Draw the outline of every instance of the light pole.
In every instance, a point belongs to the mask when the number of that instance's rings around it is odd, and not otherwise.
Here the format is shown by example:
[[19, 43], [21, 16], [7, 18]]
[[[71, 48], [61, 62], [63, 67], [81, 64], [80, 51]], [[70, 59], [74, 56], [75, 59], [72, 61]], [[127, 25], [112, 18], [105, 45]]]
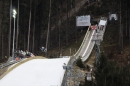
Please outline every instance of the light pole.
[[15, 9], [13, 9], [13, 15], [14, 21], [14, 25], [13, 38], [13, 45], [12, 54], [13, 59], [14, 57], [14, 47], [15, 35], [15, 21], [16, 15], [17, 13]]

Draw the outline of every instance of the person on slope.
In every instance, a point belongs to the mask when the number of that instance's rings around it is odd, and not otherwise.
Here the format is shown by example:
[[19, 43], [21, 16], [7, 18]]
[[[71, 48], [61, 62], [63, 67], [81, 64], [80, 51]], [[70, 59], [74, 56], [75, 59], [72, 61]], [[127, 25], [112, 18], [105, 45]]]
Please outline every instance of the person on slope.
[[46, 52], [46, 48], [42, 46], [41, 48], [42, 52]]

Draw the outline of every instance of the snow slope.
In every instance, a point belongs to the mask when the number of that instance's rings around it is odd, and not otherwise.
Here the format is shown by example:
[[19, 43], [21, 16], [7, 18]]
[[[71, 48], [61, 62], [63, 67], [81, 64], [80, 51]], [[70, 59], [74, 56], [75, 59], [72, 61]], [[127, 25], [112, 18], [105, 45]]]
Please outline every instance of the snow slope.
[[61, 85], [65, 70], [64, 70], [62, 66], [63, 66], [63, 63], [66, 63], [67, 64], [70, 58], [59, 58], [57, 59], [34, 59], [24, 63], [14, 69], [5, 76], [0, 80], [0, 86], [59, 86]]

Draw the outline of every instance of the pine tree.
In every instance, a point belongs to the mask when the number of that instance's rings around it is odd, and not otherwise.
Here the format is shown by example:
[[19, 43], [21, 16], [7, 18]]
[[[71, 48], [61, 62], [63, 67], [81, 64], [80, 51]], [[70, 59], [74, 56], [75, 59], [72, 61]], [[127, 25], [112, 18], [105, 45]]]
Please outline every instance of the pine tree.
[[80, 57], [79, 59], [77, 59], [76, 65], [81, 68], [85, 68], [85, 67]]
[[99, 63], [98, 61], [99, 64], [95, 64], [95, 72], [94, 70], [95, 74], [95, 77], [97, 86], [105, 86], [103, 85], [107, 82], [105, 82], [106, 74], [107, 70], [106, 72], [107, 68], [106, 70], [107, 60], [104, 54], [102, 53], [99, 59]]

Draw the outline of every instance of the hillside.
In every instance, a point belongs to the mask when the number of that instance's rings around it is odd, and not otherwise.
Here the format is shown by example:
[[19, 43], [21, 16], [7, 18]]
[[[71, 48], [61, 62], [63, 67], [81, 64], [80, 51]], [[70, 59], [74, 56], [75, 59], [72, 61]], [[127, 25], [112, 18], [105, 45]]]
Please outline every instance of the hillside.
[[[120, 20], [116, 21], [114, 22], [116, 23], [113, 23], [109, 21], [107, 27], [104, 38], [103, 42], [101, 44], [101, 51], [105, 53], [109, 58], [109, 59], [113, 59], [117, 60], [122, 57], [124, 57], [124, 61], [126, 61], [127, 57], [129, 57], [129, 49], [128, 36], [127, 38], [128, 34], [127, 36], [123, 36], [123, 54], [120, 54], [121, 51], [120, 46], [122, 46], [118, 44], [120, 44], [119, 39], [120, 41], [120, 35], [118, 34], [120, 29], [118, 28], [120, 28], [119, 24]], [[102, 16], [109, 17], [109, 14], [108, 13], [112, 11], [114, 12], [118, 12], [119, 9], [117, 3], [118, 5], [117, 1], [113, 2], [111, 1], [107, 1], [107, 0], [105, 1], [93, 2], [89, 4], [85, 4], [81, 9], [76, 15], [85, 15], [83, 14], [91, 15], [91, 17], [96, 18], [94, 19], [99, 18]], [[76, 44], [76, 40], [73, 38], [69, 39], [71, 40], [68, 46], [66, 46], [63, 42], [63, 45], [61, 41], [61, 50], [62, 50], [61, 54], [64, 55], [73, 55], [76, 51], [80, 45], [82, 41], [85, 34], [85, 32], [87, 28], [85, 30], [85, 27], [81, 33], [81, 31], [82, 29], [78, 31], [77, 30], [77, 34], [79, 34], [79, 36], [77, 40], [78, 40]], [[49, 52], [50, 54], [50, 56], [54, 57], [58, 57], [59, 53], [59, 46], [52, 48], [53, 49]], [[125, 18], [122, 18], [122, 24], [124, 25], [126, 24], [123, 19]], [[73, 20], [71, 21], [74, 22], [73, 17], [69, 20]], [[125, 34], [125, 29], [123, 29], [123, 34]], [[122, 13], [124, 9], [122, 6]], [[92, 9], [95, 8], [97, 9]], [[113, 9], [114, 8], [116, 9]], [[111, 10], [112, 9], [114, 10]], [[84, 11], [85, 10], [87, 11]], [[71, 28], [71, 25], [70, 26]]]

